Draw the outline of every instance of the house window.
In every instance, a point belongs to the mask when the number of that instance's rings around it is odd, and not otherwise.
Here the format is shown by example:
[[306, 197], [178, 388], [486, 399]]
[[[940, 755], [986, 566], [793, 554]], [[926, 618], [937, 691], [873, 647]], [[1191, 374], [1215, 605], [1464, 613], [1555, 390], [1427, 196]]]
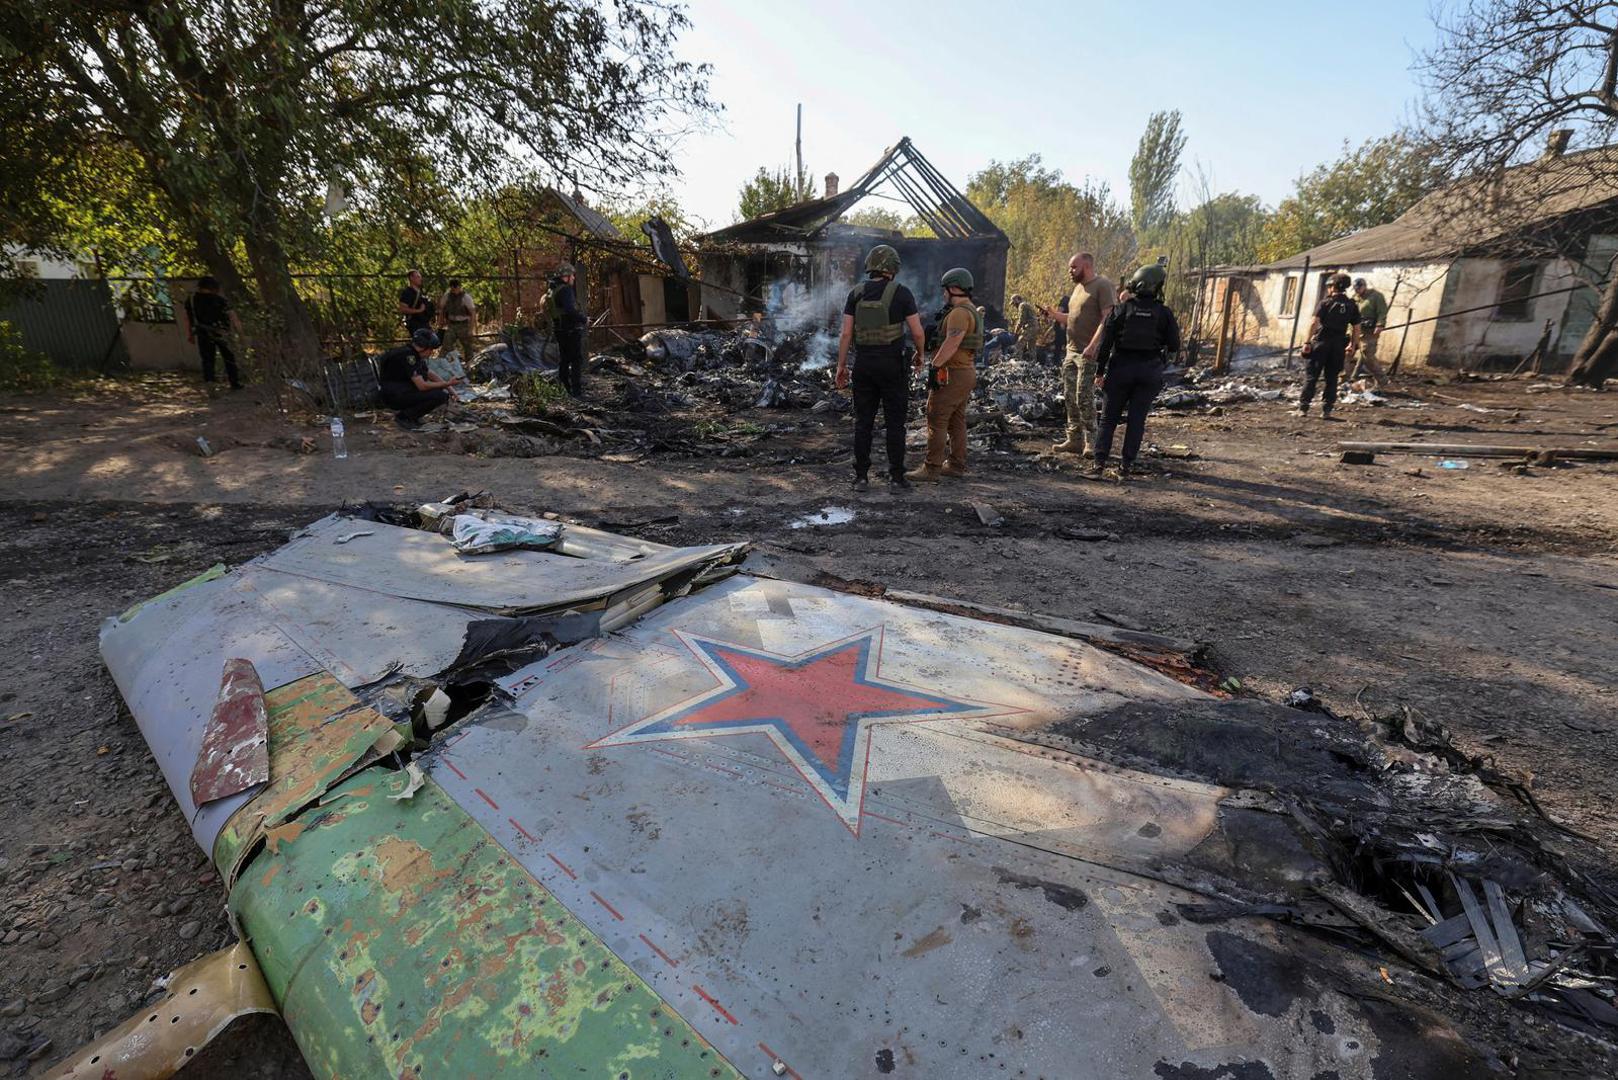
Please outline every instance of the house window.
[[1283, 294], [1279, 312], [1283, 317], [1292, 315], [1296, 307], [1298, 296], [1298, 287], [1300, 279], [1296, 276], [1289, 276], [1284, 279]]
[[1502, 280], [1496, 306], [1496, 319], [1504, 321], [1526, 321], [1532, 318], [1532, 299], [1539, 265], [1531, 263], [1508, 265]]

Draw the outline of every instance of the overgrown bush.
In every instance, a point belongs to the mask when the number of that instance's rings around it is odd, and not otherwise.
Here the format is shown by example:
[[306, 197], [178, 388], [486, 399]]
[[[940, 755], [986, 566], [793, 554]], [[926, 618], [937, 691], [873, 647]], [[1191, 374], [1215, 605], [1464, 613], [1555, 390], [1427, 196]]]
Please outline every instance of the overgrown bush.
[[35, 393], [51, 389], [64, 381], [65, 376], [48, 358], [27, 348], [23, 342], [20, 332], [9, 322], [0, 320], [0, 393]]
[[558, 382], [540, 372], [528, 372], [515, 379], [511, 384], [515, 409], [521, 414], [542, 416], [565, 404], [568, 395]]

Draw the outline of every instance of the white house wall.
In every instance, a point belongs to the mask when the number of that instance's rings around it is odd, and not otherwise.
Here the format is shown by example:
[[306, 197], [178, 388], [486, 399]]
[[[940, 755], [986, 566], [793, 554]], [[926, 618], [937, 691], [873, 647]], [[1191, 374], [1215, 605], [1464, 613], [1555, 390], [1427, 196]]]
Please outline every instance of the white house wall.
[[[1455, 261], [1446, 284], [1444, 310], [1454, 314], [1438, 322], [1430, 351], [1433, 361], [1444, 366], [1467, 367], [1480, 365], [1491, 357], [1522, 358], [1537, 344], [1547, 318], [1559, 327], [1568, 307], [1569, 293], [1539, 297], [1529, 302], [1527, 318], [1520, 320], [1500, 320], [1492, 306], [1499, 299], [1502, 283], [1508, 268], [1518, 262], [1512, 260], [1469, 258]], [[1540, 266], [1532, 289], [1534, 293], [1549, 292], [1576, 284], [1572, 265], [1561, 259], [1540, 261]]]

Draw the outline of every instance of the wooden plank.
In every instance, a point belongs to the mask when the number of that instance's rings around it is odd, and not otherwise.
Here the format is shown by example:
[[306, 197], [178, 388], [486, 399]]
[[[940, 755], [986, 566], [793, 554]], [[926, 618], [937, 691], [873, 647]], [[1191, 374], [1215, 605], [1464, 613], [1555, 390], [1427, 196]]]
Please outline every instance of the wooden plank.
[[1618, 448], [1590, 448], [1517, 446], [1493, 444], [1472, 444], [1405, 442], [1358, 442], [1344, 441], [1337, 444], [1339, 450], [1417, 454], [1456, 457], [1528, 457], [1536, 455], [1547, 455], [1558, 458], [1601, 461], [1618, 460]]
[[1085, 622], [926, 594], [889, 589], [883, 593], [883, 598], [893, 602], [955, 614], [964, 614], [1059, 635], [1178, 654], [1193, 658], [1202, 650], [1201, 644], [1192, 640], [1130, 630], [1098, 623]]

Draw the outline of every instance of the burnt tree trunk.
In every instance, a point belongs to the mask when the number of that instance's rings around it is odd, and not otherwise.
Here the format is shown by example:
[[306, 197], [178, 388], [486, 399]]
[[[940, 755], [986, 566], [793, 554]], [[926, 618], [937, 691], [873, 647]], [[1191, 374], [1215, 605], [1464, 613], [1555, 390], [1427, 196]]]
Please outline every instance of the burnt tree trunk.
[[1602, 294], [1590, 327], [1578, 346], [1567, 379], [1569, 385], [1584, 384], [1600, 389], [1606, 379], [1618, 377], [1618, 272], [1611, 275]]

